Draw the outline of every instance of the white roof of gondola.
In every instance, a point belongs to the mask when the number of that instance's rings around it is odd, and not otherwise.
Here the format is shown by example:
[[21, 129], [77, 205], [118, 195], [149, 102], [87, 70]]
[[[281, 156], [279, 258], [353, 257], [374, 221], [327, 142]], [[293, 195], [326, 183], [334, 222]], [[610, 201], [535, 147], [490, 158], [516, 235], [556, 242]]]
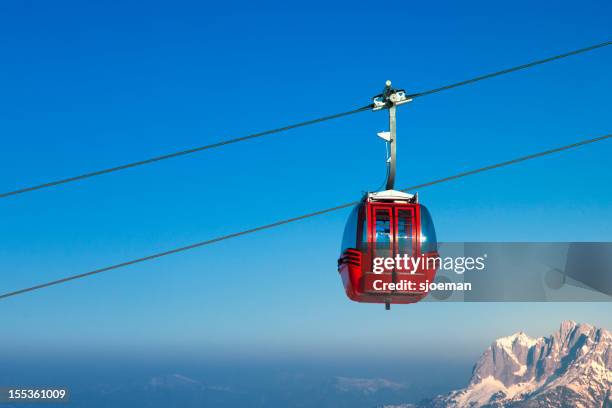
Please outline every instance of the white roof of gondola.
[[395, 190], [386, 190], [378, 192], [368, 193], [368, 199], [371, 201], [383, 201], [381, 200], [390, 201], [415, 201], [416, 196], [412, 194], [407, 193]]

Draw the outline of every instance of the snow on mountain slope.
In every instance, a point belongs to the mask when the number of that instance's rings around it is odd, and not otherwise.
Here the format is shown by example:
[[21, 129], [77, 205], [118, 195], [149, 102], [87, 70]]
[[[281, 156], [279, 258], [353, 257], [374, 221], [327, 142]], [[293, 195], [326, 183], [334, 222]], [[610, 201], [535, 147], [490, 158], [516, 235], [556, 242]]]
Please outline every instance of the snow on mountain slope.
[[564, 321], [557, 332], [553, 333], [550, 337], [534, 339], [521, 332], [496, 340], [483, 354], [474, 367], [472, 377], [467, 387], [419, 404], [420, 408], [427, 408], [526, 407], [612, 407], [612, 335], [608, 330], [596, 328], [587, 324], [578, 324], [572, 321]]

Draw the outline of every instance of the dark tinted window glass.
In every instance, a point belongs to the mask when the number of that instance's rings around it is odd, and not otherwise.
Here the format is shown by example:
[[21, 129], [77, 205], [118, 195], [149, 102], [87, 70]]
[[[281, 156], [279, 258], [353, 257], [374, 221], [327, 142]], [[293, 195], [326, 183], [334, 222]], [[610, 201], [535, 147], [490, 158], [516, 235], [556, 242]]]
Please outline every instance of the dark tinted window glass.
[[388, 210], [376, 210], [375, 238], [376, 240], [376, 256], [383, 257], [391, 257], [391, 222]]
[[437, 251], [437, 239], [433, 222], [430, 214], [426, 207], [421, 205], [420, 207], [421, 221], [421, 252], [424, 253], [430, 252]]
[[368, 224], [368, 219], [365, 215], [362, 220], [361, 233], [361, 243], [362, 247], [361, 249], [362, 251], [366, 251], [369, 247]]
[[413, 224], [412, 211], [406, 210], [398, 210], [398, 225], [397, 238], [398, 250], [399, 254], [405, 254], [412, 255], [412, 247], [413, 241], [412, 230]]
[[348, 217], [344, 232], [341, 251], [344, 252], [348, 248], [356, 248], [357, 232], [357, 227], [358, 217], [360, 205], [356, 205], [353, 209]]

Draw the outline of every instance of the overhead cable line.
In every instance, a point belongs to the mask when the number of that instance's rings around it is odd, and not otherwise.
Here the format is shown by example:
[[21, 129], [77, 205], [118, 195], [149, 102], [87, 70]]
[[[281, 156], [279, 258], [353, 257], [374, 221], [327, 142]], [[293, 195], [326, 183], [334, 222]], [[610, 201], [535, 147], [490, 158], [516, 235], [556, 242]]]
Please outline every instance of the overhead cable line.
[[499, 76], [533, 67], [560, 59], [587, 52], [610, 45], [612, 44], [611, 40], [602, 43], [579, 49], [547, 58], [543, 59], [495, 72], [459, 82], [412, 95], [408, 95], [412, 98], [415, 98], [429, 95], [462, 86]]
[[357, 109], [302, 122], [266, 131], [256, 133], [241, 137], [226, 140], [215, 143], [166, 154], [139, 161], [95, 171], [68, 178], [58, 180], [3, 193], [0, 193], [0, 198], [5, 198], [11, 196], [64, 184], [98, 176], [131, 168], [191, 154], [202, 151], [240, 142], [289, 130], [331, 120], [350, 115], [371, 109], [369, 105]]
[[[221, 236], [189, 245], [120, 263], [83, 273], [44, 283], [11, 292], [0, 294], [0, 299], [3, 299], [52, 286], [113, 270], [178, 253], [205, 246], [222, 241], [265, 230], [325, 214], [356, 205], [359, 201], [354, 201], [318, 211], [287, 219], [226, 235]], [[584, 140], [574, 143], [524, 156], [452, 175], [403, 189], [400, 191], [410, 191], [458, 179], [480, 173], [526, 161], [605, 140], [612, 137], [612, 134]]]
[[[226, 140], [215, 143], [179, 151], [142, 160], [66, 178], [5, 192], [0, 194], [0, 199], [73, 182], [115, 172], [195, 153], [202, 151], [261, 137], [335, 119], [370, 110], [372, 106], [368, 105], [360, 108], [303, 122], [245, 136]], [[411, 95], [408, 97], [413, 98], [425, 96], [477, 82], [483, 80], [499, 76], [571, 56], [590, 51], [610, 45], [612, 42], [609, 41], [579, 49], [547, 58], [535, 61], [452, 84]]]

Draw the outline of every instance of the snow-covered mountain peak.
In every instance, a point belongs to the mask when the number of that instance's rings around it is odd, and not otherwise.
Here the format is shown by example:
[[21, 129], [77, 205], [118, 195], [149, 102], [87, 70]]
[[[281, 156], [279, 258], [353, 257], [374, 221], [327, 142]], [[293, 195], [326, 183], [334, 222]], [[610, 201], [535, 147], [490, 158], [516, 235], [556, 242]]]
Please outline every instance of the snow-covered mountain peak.
[[453, 408], [559, 406], [593, 407], [612, 406], [612, 335], [608, 330], [568, 320], [561, 323], [559, 329], [550, 336], [535, 339], [522, 332], [497, 339], [485, 351], [474, 367], [472, 377], [467, 387], [444, 396], [439, 396], [421, 405], [428, 408], [449, 407]]
[[528, 336], [522, 331], [521, 331], [509, 336], [500, 338], [495, 341], [496, 346], [504, 347], [510, 350], [517, 344], [523, 346], [530, 347], [536, 344], [537, 340]]

